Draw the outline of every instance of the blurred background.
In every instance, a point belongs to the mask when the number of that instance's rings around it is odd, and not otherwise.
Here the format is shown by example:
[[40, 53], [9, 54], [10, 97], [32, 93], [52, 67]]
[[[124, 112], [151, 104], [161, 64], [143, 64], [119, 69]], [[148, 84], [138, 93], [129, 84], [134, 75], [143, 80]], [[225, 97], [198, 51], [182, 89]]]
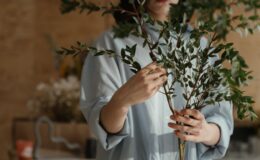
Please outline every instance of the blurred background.
[[[55, 54], [55, 50], [61, 46], [68, 47], [78, 41], [85, 42], [89, 44], [95, 40], [101, 33], [113, 25], [113, 18], [108, 16], [102, 17], [98, 14], [92, 14], [88, 15], [75, 12], [64, 15], [60, 14], [60, 0], [0, 0], [0, 102], [0, 160], [17, 159], [31, 159], [33, 148], [37, 148], [35, 155], [60, 158], [65, 157], [94, 158], [95, 146], [95, 141], [92, 134], [89, 131], [87, 125], [78, 109], [79, 89], [80, 82], [79, 80], [83, 58], [85, 57], [60, 57]], [[254, 97], [256, 102], [254, 106], [256, 112], [260, 116], [260, 34], [258, 31], [256, 34], [245, 37], [241, 37], [238, 33], [230, 33], [227, 40], [228, 41], [234, 42], [235, 46], [243, 55], [253, 72], [254, 79], [251, 81], [249, 86], [244, 88], [245, 92]], [[226, 159], [260, 159], [256, 149], [260, 148], [259, 120], [252, 122], [248, 120], [240, 121], [236, 119], [235, 126], [236, 126], [228, 154]], [[49, 117], [37, 118], [44, 115]]]

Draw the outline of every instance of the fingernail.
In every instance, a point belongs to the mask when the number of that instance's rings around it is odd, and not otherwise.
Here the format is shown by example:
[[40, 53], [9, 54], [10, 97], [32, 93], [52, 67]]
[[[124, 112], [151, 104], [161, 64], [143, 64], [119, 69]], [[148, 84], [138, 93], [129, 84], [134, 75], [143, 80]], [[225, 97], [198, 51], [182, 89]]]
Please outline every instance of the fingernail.
[[176, 119], [176, 115], [172, 115], [172, 119], [175, 120]]

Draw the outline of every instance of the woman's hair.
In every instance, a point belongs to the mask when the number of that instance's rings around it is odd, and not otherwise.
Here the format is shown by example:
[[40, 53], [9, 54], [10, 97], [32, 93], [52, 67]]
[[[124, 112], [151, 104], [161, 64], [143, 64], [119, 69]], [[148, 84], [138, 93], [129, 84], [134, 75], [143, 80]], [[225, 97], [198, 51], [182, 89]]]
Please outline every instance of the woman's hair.
[[[134, 16], [127, 13], [123, 13], [120, 11], [115, 11], [113, 15], [115, 19], [116, 23], [134, 23], [132, 17]], [[130, 0], [120, 0], [119, 5], [118, 3], [118, 7], [131, 12], [135, 12], [135, 8], [139, 8], [140, 6], [139, 2], [137, 1], [139, 0], [134, 0], [134, 4], [131, 3]], [[146, 3], [147, 3], [148, 0], [146, 0], [145, 4]]]
[[[179, 19], [180, 22], [182, 22], [183, 16], [184, 13], [188, 13], [189, 18], [190, 18], [193, 12], [189, 11], [187, 12], [187, 11], [185, 5], [186, 0], [179, 0], [179, 3], [173, 7], [171, 8], [175, 11], [174, 12], [170, 12], [170, 16]], [[131, 15], [128, 13], [122, 13], [121, 11], [117, 11], [113, 13], [114, 18], [117, 24], [122, 23], [135, 23], [133, 20], [133, 15]], [[134, 6], [130, 1], [132, 0], [120, 0], [120, 1], [118, 5], [119, 8], [132, 12], [135, 12], [135, 7], [136, 9], [140, 7], [140, 5], [138, 1], [142, 1], [140, 0], [134, 0]], [[145, 0], [145, 2], [144, 7], [145, 7], [149, 0]]]

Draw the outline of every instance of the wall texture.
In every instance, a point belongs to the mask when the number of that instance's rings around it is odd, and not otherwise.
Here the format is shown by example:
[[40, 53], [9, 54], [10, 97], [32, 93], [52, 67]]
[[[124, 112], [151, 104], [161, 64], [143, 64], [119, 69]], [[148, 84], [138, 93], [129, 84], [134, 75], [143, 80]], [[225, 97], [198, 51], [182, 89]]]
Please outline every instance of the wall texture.
[[32, 94], [36, 84], [41, 81], [46, 81], [57, 75], [57, 71], [55, 71], [54, 66], [52, 45], [63, 46], [68, 46], [76, 41], [83, 41], [90, 42], [100, 34], [107, 26], [109, 21], [96, 14], [88, 16], [84, 14], [80, 16], [78, 13], [74, 13], [66, 15], [61, 15], [59, 11], [60, 0], [12, 0], [8, 1], [4, 0], [0, 0], [0, 6], [3, 6], [0, 11], [0, 75], [0, 99], [1, 103], [0, 108], [0, 159], [4, 160], [8, 159], [7, 155], [7, 151], [11, 146], [11, 120], [15, 117], [20, 117], [28, 115], [28, 110], [25, 103]]
[[[67, 46], [77, 41], [85, 41], [89, 42], [94, 39], [111, 24], [111, 18], [107, 17], [103, 18], [96, 14], [88, 16], [82, 15], [81, 16], [77, 13], [72, 13], [68, 15], [61, 15], [59, 11], [59, 1], [49, 0], [0, 0], [0, 6], [5, 6], [0, 9], [0, 100], [1, 104], [0, 109], [0, 160], [7, 160], [7, 149], [11, 147], [11, 120], [15, 117], [20, 117], [28, 114], [26, 103], [29, 97], [31, 96], [36, 84], [40, 81], [47, 81], [51, 77], [55, 77], [57, 73], [54, 68], [53, 54], [52, 46]], [[256, 98], [255, 109], [260, 112], [260, 62], [260, 34], [241, 39], [236, 33], [230, 35], [229, 40], [235, 42], [236, 46], [246, 58], [252, 70], [255, 77], [251, 86], [245, 89], [248, 93]]]

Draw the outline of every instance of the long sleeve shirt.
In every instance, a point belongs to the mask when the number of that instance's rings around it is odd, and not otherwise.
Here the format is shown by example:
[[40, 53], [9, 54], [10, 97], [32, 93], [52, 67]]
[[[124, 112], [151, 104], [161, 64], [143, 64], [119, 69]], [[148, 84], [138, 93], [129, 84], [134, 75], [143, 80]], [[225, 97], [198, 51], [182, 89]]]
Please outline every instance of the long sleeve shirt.
[[[134, 75], [129, 66], [121, 61], [120, 57], [110, 57], [106, 55], [100, 56], [94, 56], [89, 54], [85, 60], [82, 73], [81, 86], [81, 97], [80, 101], [81, 109], [91, 130], [95, 135], [98, 141], [97, 154], [97, 160], [171, 160], [178, 159], [178, 139], [174, 134], [172, 129], [167, 126], [170, 120], [171, 111], [168, 107], [167, 99], [165, 95], [159, 92], [142, 103], [131, 106], [129, 110], [122, 130], [118, 133], [112, 135], [106, 132], [100, 123], [100, 114], [102, 107], [108, 103], [115, 92], [117, 90]], [[219, 126], [221, 133], [219, 142], [214, 146], [207, 146], [201, 143], [186, 142], [185, 156], [187, 160], [203, 160], [218, 159], [224, 156], [229, 144], [230, 136], [233, 131], [232, 103], [223, 100], [219, 105], [213, 105], [205, 107], [202, 111], [205, 117], [207, 122], [215, 123]], [[144, 40], [134, 36], [130, 36], [122, 39], [118, 38], [114, 38], [112, 30], [108, 30], [101, 35], [97, 40], [94, 46], [100, 49], [112, 49], [119, 55], [123, 47], [124, 49], [126, 45], [130, 46], [137, 45], [135, 60], [143, 67], [152, 62], [150, 57], [148, 48], [142, 46]], [[185, 101], [182, 96], [183, 90], [181, 86], [176, 83], [175, 88], [177, 96], [173, 98], [174, 106], [179, 110], [185, 105]], [[154, 38], [158, 37], [157, 33], [153, 30], [153, 27], [149, 26], [147, 28], [149, 34]], [[163, 87], [159, 90], [163, 92]], [[201, 45], [207, 42], [203, 41]]]

